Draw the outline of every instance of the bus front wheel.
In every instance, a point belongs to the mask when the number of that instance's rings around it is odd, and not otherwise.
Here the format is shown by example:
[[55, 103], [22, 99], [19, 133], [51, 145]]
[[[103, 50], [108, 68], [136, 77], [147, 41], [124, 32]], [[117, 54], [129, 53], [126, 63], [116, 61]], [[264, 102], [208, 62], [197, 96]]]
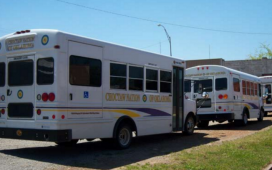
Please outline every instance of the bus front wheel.
[[187, 135], [192, 135], [194, 133], [195, 121], [194, 117], [192, 115], [188, 115], [190, 116], [187, 116], [184, 127], [184, 131], [183, 132]]

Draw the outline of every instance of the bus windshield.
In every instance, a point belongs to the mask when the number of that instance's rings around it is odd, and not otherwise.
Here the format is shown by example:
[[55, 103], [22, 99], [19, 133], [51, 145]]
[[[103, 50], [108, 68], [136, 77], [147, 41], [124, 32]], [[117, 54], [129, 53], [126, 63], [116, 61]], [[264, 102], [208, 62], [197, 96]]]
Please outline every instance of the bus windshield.
[[207, 79], [205, 80], [195, 80], [194, 89], [194, 93], [210, 92], [212, 92], [212, 79]]

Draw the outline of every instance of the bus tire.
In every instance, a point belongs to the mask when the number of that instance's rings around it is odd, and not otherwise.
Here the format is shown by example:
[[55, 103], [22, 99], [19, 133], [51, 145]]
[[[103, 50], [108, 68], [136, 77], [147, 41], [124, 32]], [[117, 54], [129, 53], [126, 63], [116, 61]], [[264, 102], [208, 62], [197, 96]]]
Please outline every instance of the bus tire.
[[263, 121], [264, 114], [265, 114], [262, 108], [260, 111], [260, 114], [258, 120], [259, 122]]
[[55, 142], [57, 145], [58, 146], [71, 147], [76, 145], [78, 141], [79, 140], [72, 140], [68, 142]]
[[200, 128], [204, 128], [208, 127], [209, 123], [209, 120], [202, 120], [198, 122], [197, 127]]
[[183, 133], [187, 135], [192, 135], [194, 133], [195, 121], [194, 117], [192, 115], [188, 115], [185, 121], [184, 128], [184, 129]]
[[264, 117], [267, 117], [268, 113], [269, 112], [264, 112]]
[[240, 120], [240, 124], [243, 126], [246, 126], [248, 123], [248, 115], [245, 109], [244, 110], [242, 116], [242, 120]]
[[131, 127], [128, 124], [122, 123], [118, 126], [115, 137], [116, 136], [114, 140], [115, 140], [115, 145], [117, 149], [126, 149], [130, 147], [132, 140], [132, 131]]

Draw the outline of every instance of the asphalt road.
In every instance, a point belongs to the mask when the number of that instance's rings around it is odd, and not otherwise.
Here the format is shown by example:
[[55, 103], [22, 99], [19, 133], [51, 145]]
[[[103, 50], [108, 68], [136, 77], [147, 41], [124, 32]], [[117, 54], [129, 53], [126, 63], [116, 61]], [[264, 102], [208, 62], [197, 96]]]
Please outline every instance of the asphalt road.
[[130, 149], [124, 150], [115, 150], [105, 143], [98, 140], [93, 142], [81, 141], [74, 147], [57, 147], [54, 143], [44, 142], [27, 141], [4, 139], [0, 139], [0, 169], [6, 170], [13, 169], [19, 170], [44, 169], [48, 170], [57, 169], [73, 169], [71, 170], [88, 168], [95, 169], [108, 169], [119, 168], [128, 165], [138, 163], [142, 164], [147, 162], [152, 163], [163, 162], [167, 162], [167, 156], [168, 154], [180, 151], [204, 144], [220, 144], [220, 142], [227, 140], [232, 140], [246, 136], [266, 128], [272, 127], [272, 113], [262, 121], [264, 122], [259, 122], [255, 120], [250, 120], [248, 125], [244, 127], [236, 126], [232, 123], [224, 123], [220, 124], [216, 123], [212, 123], [207, 129], [196, 129], [194, 135], [190, 136], [186, 136], [181, 133], [175, 133], [142, 137], [135, 139]]

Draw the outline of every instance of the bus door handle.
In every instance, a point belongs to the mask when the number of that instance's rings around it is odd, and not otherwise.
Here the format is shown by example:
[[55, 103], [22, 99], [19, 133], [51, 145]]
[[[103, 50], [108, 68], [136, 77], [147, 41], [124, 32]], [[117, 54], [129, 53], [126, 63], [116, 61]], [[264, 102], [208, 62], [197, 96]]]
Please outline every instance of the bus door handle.
[[7, 96], [11, 96], [12, 92], [10, 89], [7, 89]]
[[73, 96], [71, 92], [70, 95], [70, 100], [73, 100]]

